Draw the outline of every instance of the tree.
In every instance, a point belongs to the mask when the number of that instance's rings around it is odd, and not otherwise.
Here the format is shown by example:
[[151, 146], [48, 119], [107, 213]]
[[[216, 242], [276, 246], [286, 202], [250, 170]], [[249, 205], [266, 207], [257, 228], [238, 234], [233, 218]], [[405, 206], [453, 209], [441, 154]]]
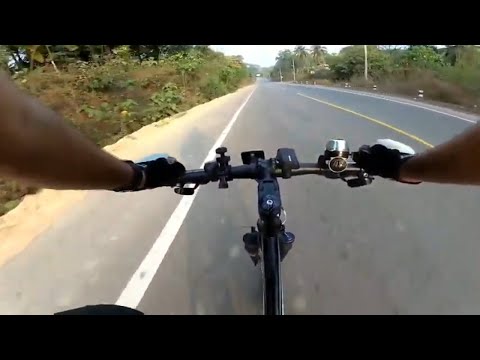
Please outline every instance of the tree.
[[412, 67], [433, 69], [444, 64], [444, 60], [441, 54], [439, 54], [436, 48], [431, 46], [423, 45], [411, 45], [408, 50], [404, 52], [400, 61], [403, 66], [407, 67]]
[[18, 71], [28, 67], [28, 60], [26, 56], [24, 48], [21, 47], [21, 45], [6, 45], [5, 48], [9, 51], [10, 55], [14, 62], [14, 64], [13, 68]]
[[292, 69], [292, 62], [294, 58], [294, 53], [293, 55], [292, 51], [287, 49], [288, 50], [283, 50], [279, 52], [277, 58], [276, 56], [277, 63], [276, 61], [275, 67], [283, 69], [281, 70], [283, 71], [288, 69]]
[[[340, 52], [338, 56], [332, 57], [328, 57], [330, 69], [334, 72], [334, 77], [339, 80], [348, 80], [354, 76], [361, 76], [364, 72], [364, 45], [355, 45], [343, 48]], [[379, 78], [391, 69], [391, 58], [384, 52], [380, 50], [375, 46], [368, 45], [368, 53], [369, 67], [368, 72], [373, 79]]]
[[402, 45], [378, 45], [378, 48], [381, 50], [391, 52], [399, 50], [402, 48]]
[[410, 45], [408, 46], [409, 50], [410, 50], [416, 47], [419, 47], [428, 48], [432, 50], [437, 53], [438, 53], [438, 50], [436, 46], [434, 45]]
[[196, 45], [195, 44], [194, 49], [205, 55], [209, 55], [213, 54], [214, 51], [210, 48], [210, 45]]
[[312, 57], [316, 65], [324, 64], [325, 62], [325, 55], [327, 54], [327, 50], [326, 47], [319, 45], [312, 45], [311, 47], [311, 51]]
[[283, 50], [279, 51], [278, 56], [277, 54], [276, 60], [281, 61], [285, 60], [289, 59], [288, 60], [292, 58], [293, 54], [291, 50], [285, 49], [287, 50]]
[[[156, 59], [164, 58], [177, 53], [185, 52], [195, 47], [192, 45], [130, 45], [130, 48], [133, 54], [141, 61], [151, 58]], [[113, 45], [114, 48], [117, 45]], [[199, 49], [201, 49], [201, 44]]]
[[293, 73], [292, 65], [294, 57], [294, 55], [292, 51], [288, 49], [284, 50], [280, 50], [276, 58], [276, 62], [271, 72], [270, 73], [270, 77], [276, 79], [280, 79], [280, 72], [284, 78], [290, 78]]
[[297, 45], [294, 50], [294, 55], [298, 58], [303, 60], [304, 59], [308, 56], [308, 52], [305, 47], [306, 46], [301, 45]]
[[295, 56], [295, 67], [297, 72], [307, 72], [311, 61], [310, 55], [305, 46], [301, 45], [297, 45], [294, 50], [293, 52]]
[[465, 48], [467, 46], [463, 45], [445, 45], [444, 55], [445, 57], [445, 61], [452, 66], [456, 66], [455, 65], [461, 53]]

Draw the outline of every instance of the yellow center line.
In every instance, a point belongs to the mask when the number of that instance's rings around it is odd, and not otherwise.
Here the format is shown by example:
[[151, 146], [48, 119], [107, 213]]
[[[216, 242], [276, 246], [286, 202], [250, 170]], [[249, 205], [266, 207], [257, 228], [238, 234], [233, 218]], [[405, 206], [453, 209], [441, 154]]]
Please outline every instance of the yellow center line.
[[428, 147], [433, 148], [434, 146], [426, 141], [414, 135], [393, 126], [373, 118], [359, 113], [343, 107], [315, 98], [299, 93], [297, 95], [304, 97], [335, 108], [352, 114], [363, 118], [370, 121], [394, 131], [410, 138]]

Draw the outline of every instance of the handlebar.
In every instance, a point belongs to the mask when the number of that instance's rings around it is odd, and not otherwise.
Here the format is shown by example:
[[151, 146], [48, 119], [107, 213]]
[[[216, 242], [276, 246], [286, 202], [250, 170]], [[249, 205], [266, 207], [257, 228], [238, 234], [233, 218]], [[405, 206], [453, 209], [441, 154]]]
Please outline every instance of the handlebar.
[[[213, 176], [203, 169], [199, 169], [195, 170], [190, 170], [186, 171], [185, 175], [178, 179], [178, 185], [183, 184], [195, 184], [204, 185], [210, 182], [218, 181], [218, 176]], [[256, 164], [250, 165], [231, 166], [227, 174], [228, 180], [241, 179], [250, 179], [257, 180], [258, 172]], [[336, 174], [328, 169], [318, 167], [318, 165], [311, 163], [305, 163], [298, 169], [293, 169], [290, 176], [310, 175], [329, 176], [334, 177]], [[358, 175], [358, 171], [362, 171], [355, 163], [351, 162], [346, 170], [341, 173], [343, 177], [349, 177]], [[274, 169], [273, 174], [277, 177], [282, 177], [282, 169]]]
[[[265, 159], [264, 152], [256, 150], [241, 153], [243, 165], [233, 166], [229, 165], [230, 157], [225, 155], [228, 150], [223, 147], [216, 150], [218, 156], [214, 161], [206, 162], [203, 169], [189, 170], [176, 181], [175, 192], [184, 195], [192, 195], [198, 186], [218, 181], [220, 188], [228, 188], [228, 182], [237, 179], [251, 179], [259, 181], [271, 178], [282, 178], [287, 179], [293, 176], [310, 175], [317, 175], [332, 179], [340, 179], [346, 182], [351, 187], [357, 187], [370, 184], [374, 179], [354, 162], [348, 160], [351, 155], [355, 155], [355, 153], [350, 154], [344, 140], [329, 140], [324, 154], [320, 155], [316, 163], [299, 163], [294, 150], [285, 148], [278, 149], [276, 158]], [[188, 184], [194, 184], [194, 188], [184, 186]]]

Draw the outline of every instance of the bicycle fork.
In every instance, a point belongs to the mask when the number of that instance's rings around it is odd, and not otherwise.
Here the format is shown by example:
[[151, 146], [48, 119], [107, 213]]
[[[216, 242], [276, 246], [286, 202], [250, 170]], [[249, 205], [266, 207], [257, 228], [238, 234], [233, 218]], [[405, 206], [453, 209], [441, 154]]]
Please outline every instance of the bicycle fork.
[[[249, 255], [255, 266], [256, 266], [261, 258], [260, 252], [261, 248], [260, 239], [260, 234], [253, 225], [249, 233], [244, 234], [243, 239], [245, 249]], [[281, 262], [286, 256], [292, 247], [295, 240], [295, 236], [293, 233], [285, 231], [284, 225], [279, 235], [280, 255]]]

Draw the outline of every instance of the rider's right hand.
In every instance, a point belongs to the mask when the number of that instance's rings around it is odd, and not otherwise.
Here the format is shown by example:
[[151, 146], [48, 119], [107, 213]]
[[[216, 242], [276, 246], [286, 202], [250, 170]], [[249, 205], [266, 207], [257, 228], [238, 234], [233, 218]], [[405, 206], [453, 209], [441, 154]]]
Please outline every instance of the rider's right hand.
[[403, 181], [399, 176], [401, 166], [415, 155], [404, 155], [397, 149], [392, 149], [380, 144], [376, 144], [372, 146], [366, 145], [361, 146], [358, 152], [353, 154], [353, 159], [357, 165], [366, 171], [369, 175], [381, 177], [398, 181], [403, 183], [418, 184], [421, 182], [411, 182]]

